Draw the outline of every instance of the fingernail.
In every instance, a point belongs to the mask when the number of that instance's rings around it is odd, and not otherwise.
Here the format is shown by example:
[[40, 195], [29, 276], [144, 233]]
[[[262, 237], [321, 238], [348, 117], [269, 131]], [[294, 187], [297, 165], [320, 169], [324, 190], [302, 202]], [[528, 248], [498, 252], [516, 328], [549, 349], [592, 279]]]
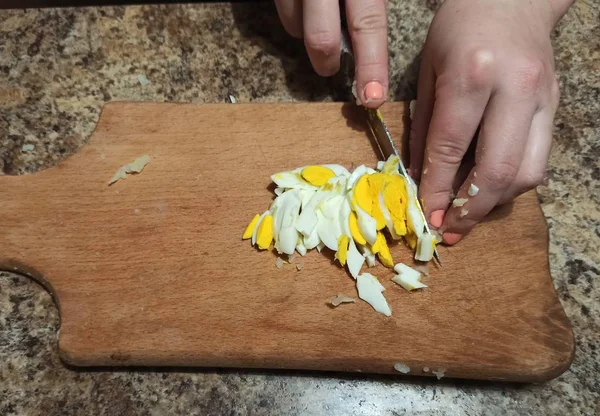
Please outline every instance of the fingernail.
[[453, 245], [457, 243], [461, 240], [463, 236], [462, 234], [446, 232], [442, 235], [444, 243], [451, 245]]
[[380, 83], [376, 81], [372, 81], [367, 84], [364, 89], [364, 94], [366, 102], [374, 101], [378, 100], [382, 100], [384, 95], [383, 87]]
[[433, 227], [438, 228], [442, 226], [444, 215], [444, 210], [436, 210], [431, 213], [430, 218], [430, 223]]

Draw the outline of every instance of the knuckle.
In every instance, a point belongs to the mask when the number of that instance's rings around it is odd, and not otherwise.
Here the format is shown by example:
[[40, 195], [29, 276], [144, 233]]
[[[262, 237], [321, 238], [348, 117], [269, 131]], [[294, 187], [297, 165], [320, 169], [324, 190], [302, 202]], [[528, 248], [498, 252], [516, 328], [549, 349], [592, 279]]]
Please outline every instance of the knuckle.
[[387, 20], [385, 12], [385, 9], [374, 4], [366, 8], [354, 18], [349, 23], [351, 31], [360, 33], [361, 32], [371, 32], [383, 30], [387, 30]]
[[492, 51], [485, 48], [478, 47], [468, 52], [465, 60], [466, 64], [465, 75], [465, 82], [467, 85], [468, 89], [480, 89], [489, 86], [493, 78], [495, 64], [496, 59]]
[[491, 188], [496, 189], [503, 189], [508, 187], [514, 182], [516, 177], [518, 173], [518, 167], [512, 163], [506, 162], [500, 162], [493, 167], [483, 172], [483, 175], [485, 179], [489, 184]]
[[340, 44], [341, 40], [340, 37], [333, 32], [325, 31], [317, 32], [305, 33], [305, 39], [304, 37], [305, 46], [309, 49], [317, 51], [326, 55], [331, 55], [335, 53], [340, 50]]
[[545, 75], [545, 65], [540, 59], [528, 59], [518, 65], [516, 73], [517, 78], [516, 81], [521, 92], [530, 94], [538, 91], [543, 84]]
[[464, 150], [457, 140], [450, 138], [445, 140], [430, 148], [430, 153], [429, 153], [431, 160], [435, 163], [456, 164], [460, 164], [464, 155]]
[[545, 173], [544, 171], [533, 170], [524, 173], [517, 181], [519, 185], [520, 192], [523, 193], [535, 188], [542, 183], [544, 179]]

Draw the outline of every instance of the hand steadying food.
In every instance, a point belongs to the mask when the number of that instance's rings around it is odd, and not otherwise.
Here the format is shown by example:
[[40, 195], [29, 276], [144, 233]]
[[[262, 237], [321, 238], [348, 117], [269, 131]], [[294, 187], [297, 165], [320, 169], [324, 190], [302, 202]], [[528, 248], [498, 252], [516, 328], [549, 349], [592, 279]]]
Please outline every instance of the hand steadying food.
[[[574, 0], [446, 0], [434, 18], [424, 47], [418, 84], [417, 102], [410, 135], [410, 170], [413, 176], [421, 180], [420, 192], [430, 224], [442, 231], [445, 244], [455, 244], [497, 205], [507, 202], [539, 184], [544, 175], [551, 145], [553, 119], [558, 103], [558, 87], [555, 76], [550, 32]], [[346, 14], [356, 60], [357, 95], [365, 107], [379, 107], [385, 100], [388, 84], [387, 61], [387, 26], [384, 0], [346, 0]], [[317, 0], [274, 0], [285, 29], [294, 36], [303, 37], [312, 64], [318, 74], [325, 76], [333, 75], [339, 68], [341, 33], [339, 4], [335, 1]], [[478, 131], [474, 162], [464, 158]], [[453, 189], [458, 200], [453, 204]]]

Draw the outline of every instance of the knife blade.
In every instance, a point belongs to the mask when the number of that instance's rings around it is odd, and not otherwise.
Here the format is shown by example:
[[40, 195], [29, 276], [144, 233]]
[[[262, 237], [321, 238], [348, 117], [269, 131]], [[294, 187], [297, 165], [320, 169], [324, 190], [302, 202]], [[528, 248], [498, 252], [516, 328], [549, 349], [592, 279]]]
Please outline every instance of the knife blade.
[[[417, 186], [408, 173], [403, 162], [400, 154], [396, 146], [379, 109], [371, 109], [363, 107], [366, 113], [367, 123], [378, 147], [383, 160], [387, 160], [389, 156], [394, 155], [398, 157], [400, 174], [404, 176], [409, 183], [417, 190]], [[342, 27], [342, 71], [346, 77], [352, 77], [354, 66], [354, 58], [348, 33], [345, 27]], [[423, 208], [415, 191], [415, 201], [424, 224], [423, 233], [432, 234], [425, 216]], [[439, 265], [442, 265], [437, 248], [434, 248], [434, 258]], [[354, 80], [350, 79], [353, 86]]]

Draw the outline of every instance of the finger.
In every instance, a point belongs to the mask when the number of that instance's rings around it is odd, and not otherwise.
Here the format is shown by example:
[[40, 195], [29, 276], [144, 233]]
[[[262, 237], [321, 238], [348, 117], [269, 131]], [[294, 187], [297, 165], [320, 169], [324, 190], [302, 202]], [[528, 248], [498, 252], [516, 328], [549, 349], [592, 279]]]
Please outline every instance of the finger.
[[357, 86], [357, 92], [363, 105], [370, 108], [376, 108], [382, 105], [386, 100], [388, 88], [388, 69], [387, 20], [385, 0], [346, 0], [346, 13], [349, 31], [352, 41], [355, 60], [355, 70]]
[[459, 83], [455, 83], [452, 72], [447, 72], [436, 80], [435, 101], [431, 120], [426, 140], [420, 188], [420, 195], [426, 206], [426, 218], [430, 219], [430, 214], [435, 211], [446, 210], [450, 201], [450, 195], [453, 189], [453, 183], [463, 159], [479, 125], [490, 94], [490, 88], [469, 89], [464, 87]]
[[[486, 109], [477, 147], [476, 164], [468, 178], [463, 184], [457, 195], [457, 199], [450, 207], [446, 213], [442, 227], [444, 231], [443, 238], [446, 243], [453, 244], [466, 234], [495, 207], [509, 187], [513, 184], [523, 160], [523, 156], [531, 128], [532, 122], [537, 106], [536, 102], [527, 97], [520, 99], [511, 94], [498, 93], [492, 97]], [[476, 195], [470, 197], [469, 192], [472, 183], [477, 189]], [[460, 199], [467, 199], [467, 202], [460, 206], [455, 203]]]
[[331, 76], [338, 72], [340, 67], [341, 49], [341, 28], [339, 4], [337, 1], [325, 0], [304, 0], [303, 7], [304, 37], [305, 45], [311, 62], [313, 67], [318, 74], [322, 76]]
[[302, 0], [275, 0], [276, 8], [282, 24], [287, 32], [292, 36], [298, 38], [302, 38], [303, 34], [302, 13]]
[[533, 119], [528, 141], [525, 149], [523, 161], [514, 184], [507, 189], [498, 203], [503, 204], [511, 201], [518, 196], [538, 186], [542, 181], [545, 175], [552, 144], [553, 122], [558, 102], [558, 97], [556, 97], [556, 101], [536, 114]]
[[414, 114], [411, 114], [411, 126], [409, 142], [410, 161], [409, 166], [410, 175], [418, 181], [421, 177], [423, 158], [426, 140], [433, 109], [435, 98], [435, 75], [428, 54], [424, 53], [421, 61], [417, 89], [417, 97]]

